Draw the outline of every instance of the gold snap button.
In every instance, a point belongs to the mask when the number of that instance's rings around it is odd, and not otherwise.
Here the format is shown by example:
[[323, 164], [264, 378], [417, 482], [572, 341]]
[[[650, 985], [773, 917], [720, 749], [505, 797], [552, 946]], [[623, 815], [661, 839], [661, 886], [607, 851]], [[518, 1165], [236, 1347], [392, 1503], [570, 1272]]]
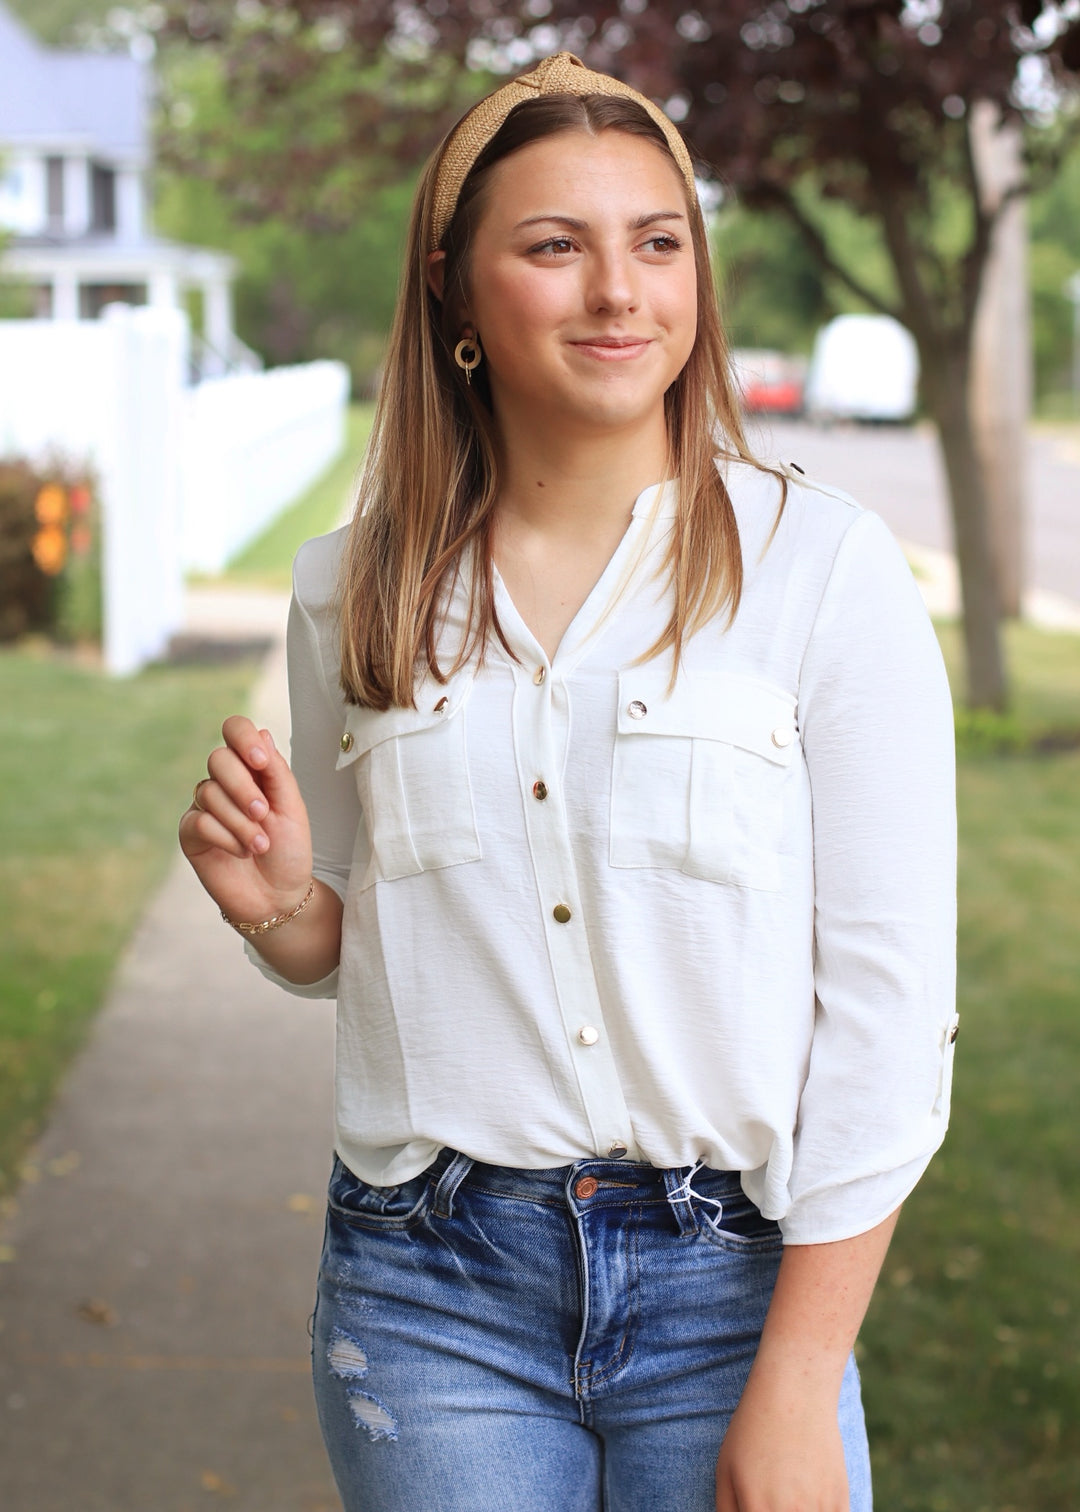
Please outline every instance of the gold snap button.
[[599, 1182], [593, 1177], [587, 1176], [578, 1179], [573, 1188], [575, 1197], [582, 1200], [586, 1200], [595, 1194], [599, 1187]]
[[578, 1032], [578, 1039], [581, 1044], [585, 1046], [590, 1046], [594, 1045], [598, 1042], [600, 1037], [599, 1032], [594, 1026], [586, 1025], [581, 1028]]
[[567, 905], [560, 903], [555, 906], [553, 910], [553, 916], [556, 922], [563, 923], [569, 922], [572, 916], [571, 910]]
[[441, 714], [447, 709], [449, 702], [448, 696], [443, 695], [434, 705], [433, 712], [437, 714]]
[[548, 796], [548, 790], [547, 786], [541, 779], [533, 784], [532, 793], [534, 797], [537, 801], [544, 801]]
[[627, 713], [632, 719], [639, 720], [645, 717], [647, 713], [647, 707], [645, 703], [639, 700], [632, 700], [628, 706]]
[[353, 735], [347, 731], [342, 734], [340, 741], [340, 748], [343, 753], [349, 752], [352, 748], [354, 741]]
[[546, 671], [545, 667], [541, 665], [535, 671], [533, 677], [534, 684], [538, 686], [542, 685], [546, 676]]
[[618, 1160], [624, 1158], [628, 1153], [628, 1147], [619, 1142], [615, 1142], [610, 1145], [607, 1153], [609, 1158]]
[[793, 739], [793, 731], [787, 727], [778, 727], [772, 731], [771, 736], [772, 743], [779, 748], [785, 748], [790, 745]]

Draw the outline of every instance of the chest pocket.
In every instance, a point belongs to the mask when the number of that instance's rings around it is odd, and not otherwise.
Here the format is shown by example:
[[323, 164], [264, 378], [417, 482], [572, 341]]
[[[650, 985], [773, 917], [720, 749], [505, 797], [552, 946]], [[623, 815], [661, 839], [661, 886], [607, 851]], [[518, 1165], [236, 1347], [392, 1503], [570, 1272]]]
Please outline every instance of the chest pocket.
[[610, 864], [621, 868], [671, 868], [704, 880], [772, 891], [780, 886], [780, 857], [788, 779], [798, 743], [795, 698], [768, 685], [728, 673], [684, 673], [669, 697], [667, 667], [647, 665], [621, 673], [612, 785]]
[[443, 685], [428, 677], [417, 690], [417, 708], [394, 708], [382, 711], [352, 707], [348, 712], [336, 768], [354, 767], [366, 833], [366, 854], [362, 837], [354, 863], [352, 885], [364, 889], [374, 884], [481, 859], [469, 774], [466, 743], [465, 706], [473, 681], [468, 671]]

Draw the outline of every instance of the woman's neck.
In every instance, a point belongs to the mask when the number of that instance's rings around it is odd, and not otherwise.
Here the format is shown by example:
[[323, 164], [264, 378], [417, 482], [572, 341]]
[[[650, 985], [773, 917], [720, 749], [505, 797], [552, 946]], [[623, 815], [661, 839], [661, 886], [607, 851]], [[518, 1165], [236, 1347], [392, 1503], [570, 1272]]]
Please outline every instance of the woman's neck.
[[667, 429], [643, 422], [620, 434], [576, 436], [563, 427], [548, 435], [541, 426], [523, 427], [514, 435], [501, 428], [500, 485], [495, 516], [494, 556], [505, 586], [521, 617], [549, 658], [553, 660], [565, 633], [614, 554], [630, 522], [633, 506], [641, 491], [665, 477], [667, 462]]
[[549, 537], [572, 535], [579, 540], [625, 530], [636, 498], [645, 488], [666, 478], [668, 467], [668, 444], [663, 413], [630, 428], [601, 433], [575, 433], [562, 426], [554, 431], [537, 425], [499, 426], [502, 433], [499, 460], [500, 481], [497, 510], [502, 526], [514, 526]]

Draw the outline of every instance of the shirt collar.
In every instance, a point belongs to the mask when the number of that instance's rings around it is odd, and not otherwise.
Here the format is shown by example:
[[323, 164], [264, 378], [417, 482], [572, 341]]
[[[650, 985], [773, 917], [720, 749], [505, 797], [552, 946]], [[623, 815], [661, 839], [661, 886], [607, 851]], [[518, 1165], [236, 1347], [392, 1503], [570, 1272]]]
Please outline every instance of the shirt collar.
[[632, 511], [632, 518], [648, 518], [653, 520], [672, 518], [676, 514], [678, 501], [678, 489], [677, 480], [668, 480], [649, 486], [640, 493], [635, 501]]

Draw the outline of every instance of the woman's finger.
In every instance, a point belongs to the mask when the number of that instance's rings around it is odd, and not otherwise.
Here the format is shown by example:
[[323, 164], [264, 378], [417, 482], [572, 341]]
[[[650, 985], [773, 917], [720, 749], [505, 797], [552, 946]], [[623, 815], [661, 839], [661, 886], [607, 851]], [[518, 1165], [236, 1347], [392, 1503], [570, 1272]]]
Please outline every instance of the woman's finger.
[[237, 858], [251, 860], [252, 850], [246, 845], [209, 810], [191, 808], [182, 817], [180, 829], [181, 844], [186, 849], [185, 841], [195, 840], [202, 846], [221, 850]]
[[247, 716], [234, 715], [226, 719], [222, 726], [222, 734], [227, 747], [236, 753], [252, 771], [262, 772], [269, 764], [274, 747], [268, 731], [260, 731]]
[[275, 814], [296, 818], [303, 807], [302, 798], [288, 762], [278, 749], [269, 730], [256, 728], [252, 721], [243, 716], [231, 716], [221, 727], [228, 747], [250, 771]]
[[268, 759], [266, 765], [258, 774], [258, 782], [275, 813], [286, 813], [303, 806], [297, 783], [287, 760], [277, 748], [269, 730], [263, 729], [259, 733], [262, 748], [266, 750]]
[[[256, 822], [242, 811], [229, 792], [214, 777], [200, 784], [198, 794], [198, 806], [203, 812], [212, 816], [243, 848], [242, 854], [263, 855], [269, 848], [269, 838]], [[267, 808], [264, 801], [263, 812]]]
[[[207, 768], [213, 780], [231, 800], [238, 812], [256, 820], [264, 818], [268, 811], [269, 804], [251, 771], [237, 753], [226, 747], [218, 747], [209, 754]], [[206, 789], [200, 789], [200, 802], [206, 806], [201, 794]]]

